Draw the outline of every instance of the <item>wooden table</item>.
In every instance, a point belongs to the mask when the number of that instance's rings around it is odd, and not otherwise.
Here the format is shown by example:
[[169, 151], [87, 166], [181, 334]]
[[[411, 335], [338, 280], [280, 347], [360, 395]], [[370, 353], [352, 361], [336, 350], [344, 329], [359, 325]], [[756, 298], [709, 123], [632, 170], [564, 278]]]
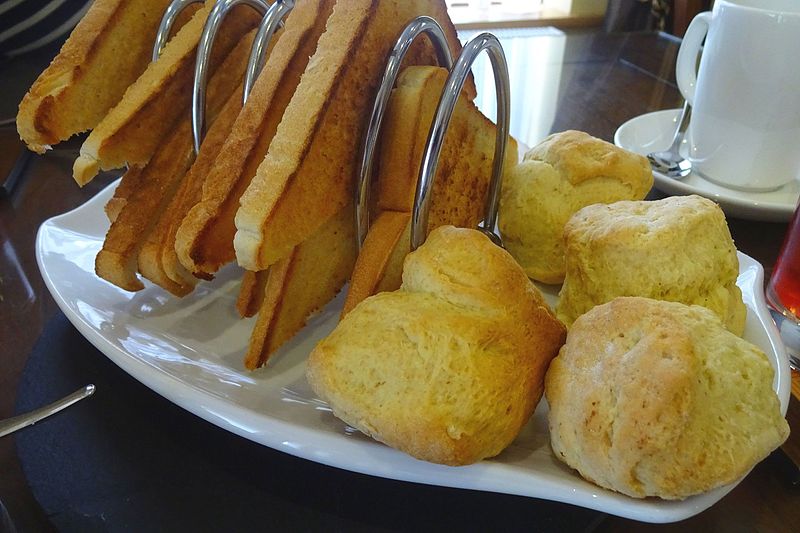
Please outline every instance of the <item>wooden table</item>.
[[[110, 384], [92, 400], [16, 436], [0, 439], [0, 498], [20, 531], [38, 531], [56, 527], [84, 530], [143, 529], [157, 525], [167, 529], [247, 529], [255, 526], [300, 529], [440, 529], [649, 530], [788, 531], [800, 525], [800, 490], [796, 485], [797, 471], [782, 451], [772, 455], [716, 506], [685, 522], [671, 525], [642, 524], [571, 506], [519, 497], [408, 484], [349, 473], [307, 462], [264, 448], [227, 433], [169, 404], [112, 365], [68, 324], [47, 292], [34, 259], [34, 238], [40, 222], [83, 203], [115, 177], [107, 174], [80, 190], [68, 176], [79, 143], [74, 140], [29, 163], [25, 178], [9, 198], [0, 199], [0, 347], [0, 419], [12, 415], [16, 409], [69, 392], [89, 377]], [[610, 141], [620, 123], [646, 112], [680, 106], [673, 75], [678, 43], [672, 38], [655, 33], [610, 35], [595, 31], [529, 33], [513, 29], [500, 37], [515, 40], [515, 47], [506, 49], [512, 64], [513, 134], [530, 145], [549, 132], [575, 128]], [[730, 219], [729, 224], [738, 248], [762, 262], [768, 271], [775, 260], [787, 225]], [[40, 55], [0, 66], [4, 93], [14, 99], [30, 82], [46, 58]], [[797, 400], [793, 400], [789, 419], [794, 431], [785, 449], [799, 457], [800, 437]], [[13, 151], [14, 142], [4, 135], [0, 152]]]

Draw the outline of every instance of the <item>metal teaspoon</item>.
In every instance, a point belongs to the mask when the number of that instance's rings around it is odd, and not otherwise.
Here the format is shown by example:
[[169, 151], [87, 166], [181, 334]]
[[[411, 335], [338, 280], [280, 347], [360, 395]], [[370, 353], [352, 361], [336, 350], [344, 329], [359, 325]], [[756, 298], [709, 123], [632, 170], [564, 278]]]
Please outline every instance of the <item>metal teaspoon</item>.
[[689, 102], [684, 100], [684, 104], [677, 122], [678, 126], [676, 130], [670, 147], [665, 151], [653, 152], [648, 154], [647, 157], [653, 170], [657, 171], [673, 179], [680, 179], [685, 177], [691, 172], [692, 166], [691, 162], [680, 155], [679, 150], [689, 123], [689, 119], [691, 115]]
[[56, 413], [93, 394], [95, 390], [95, 386], [90, 384], [63, 398], [45, 406], [21, 415], [0, 421], [0, 438], [18, 430], [34, 424], [39, 421]]

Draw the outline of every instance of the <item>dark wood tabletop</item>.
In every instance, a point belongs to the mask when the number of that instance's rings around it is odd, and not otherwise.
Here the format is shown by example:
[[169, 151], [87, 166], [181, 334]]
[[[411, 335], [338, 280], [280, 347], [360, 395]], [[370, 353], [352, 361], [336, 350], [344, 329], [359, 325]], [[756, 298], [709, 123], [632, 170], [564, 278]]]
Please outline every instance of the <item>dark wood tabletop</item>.
[[[355, 474], [305, 461], [257, 445], [215, 427], [170, 404], [114, 366], [78, 334], [59, 311], [44, 284], [34, 256], [35, 234], [42, 221], [80, 205], [116, 178], [116, 173], [105, 174], [81, 190], [69, 176], [81, 140], [75, 138], [44, 155], [30, 157], [14, 190], [0, 202], [0, 420], [66, 394], [91, 377], [104, 385], [95, 397], [46, 422], [0, 440], [0, 499], [17, 531], [63, 530], [86, 531], [162, 529], [229, 530], [264, 528], [328, 530], [465, 529], [707, 531], [796, 531], [800, 525], [800, 492], [797, 469], [786, 456], [800, 449], [797, 399], [790, 405], [790, 424], [794, 430], [787, 445], [757, 466], [734, 490], [713, 507], [682, 523], [662, 525], [645, 524], [563, 504], [513, 496], [409, 484]], [[515, 41], [507, 50], [512, 68], [512, 134], [529, 146], [551, 132], [575, 128], [610, 141], [621, 123], [646, 112], [678, 107], [682, 102], [673, 77], [679, 41], [659, 33], [606, 34], [598, 30], [516, 30], [499, 32], [502, 39]], [[737, 248], [760, 261], [769, 272], [776, 259], [787, 225], [728, 218]], [[15, 103], [48, 60], [48, 51], [0, 64], [0, 119], [15, 115]], [[23, 152], [13, 127], [0, 128], [0, 174], [5, 177]], [[0, 531], [10, 526], [0, 518]]]

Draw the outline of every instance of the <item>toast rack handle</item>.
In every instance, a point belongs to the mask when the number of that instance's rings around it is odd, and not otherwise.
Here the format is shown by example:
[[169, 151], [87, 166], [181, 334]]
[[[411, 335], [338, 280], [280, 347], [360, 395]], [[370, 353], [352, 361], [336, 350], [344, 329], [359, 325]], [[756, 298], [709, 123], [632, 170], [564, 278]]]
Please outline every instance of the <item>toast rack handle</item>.
[[369, 228], [369, 193], [376, 145], [390, 97], [403, 60], [415, 39], [421, 34], [427, 34], [435, 49], [439, 65], [451, 70], [453, 63], [452, 56], [444, 30], [435, 19], [427, 16], [420, 16], [411, 21], [401, 33], [388, 58], [382, 79], [377, 91], [373, 107], [362, 144], [360, 168], [355, 190], [355, 216], [357, 247], [360, 251]]
[[205, 110], [206, 90], [210, 53], [217, 33], [227, 13], [234, 7], [240, 4], [244, 4], [254, 8], [260, 15], [265, 16], [270, 6], [262, 0], [219, 0], [211, 10], [199, 40], [195, 65], [195, 73], [192, 90], [192, 129], [195, 154], [199, 153], [200, 147], [205, 131]]
[[260, 23], [252, 45], [251, 52], [249, 57], [245, 75], [242, 99], [243, 106], [245, 104], [255, 82], [264, 65], [266, 58], [266, 52], [269, 44], [276, 31], [282, 24], [283, 18], [294, 8], [295, 0], [276, 0], [268, 9], [264, 17]]
[[156, 36], [152, 53], [152, 62], [158, 60], [169, 38], [173, 26], [178, 14], [191, 4], [196, 3], [202, 3], [204, 0], [173, 0], [167, 7], [162, 17]]
[[472, 65], [479, 54], [485, 50], [488, 54], [493, 69], [497, 100], [497, 129], [492, 176], [488, 191], [483, 224], [477, 228], [488, 236], [495, 244], [502, 246], [501, 238], [493, 232], [497, 218], [497, 206], [502, 179], [505, 153], [507, 143], [510, 117], [510, 89], [508, 68], [503, 48], [496, 36], [483, 32], [465, 44], [445, 84], [428, 137], [421, 164], [414, 203], [411, 226], [411, 250], [413, 251], [425, 241], [427, 230], [433, 183], [444, 138], [461, 91]]

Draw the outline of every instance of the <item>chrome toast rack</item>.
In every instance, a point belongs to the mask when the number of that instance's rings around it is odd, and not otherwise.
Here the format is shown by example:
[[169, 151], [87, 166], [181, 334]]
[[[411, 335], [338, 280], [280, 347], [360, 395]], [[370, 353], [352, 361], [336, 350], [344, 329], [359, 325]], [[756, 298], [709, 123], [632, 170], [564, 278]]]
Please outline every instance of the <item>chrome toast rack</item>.
[[[361, 146], [361, 160], [355, 191], [355, 217], [357, 246], [360, 251], [369, 228], [369, 195], [376, 146], [388, 103], [404, 57], [417, 37], [426, 34], [435, 49], [438, 63], [450, 71], [431, 126], [420, 166], [412, 217], [411, 249], [418, 247], [425, 239], [434, 178], [444, 138], [457, 101], [472, 65], [479, 54], [485, 50], [489, 55], [494, 73], [497, 98], [497, 132], [492, 176], [487, 196], [484, 221], [478, 228], [497, 244], [501, 245], [500, 237], [494, 232], [508, 134], [510, 98], [508, 68], [503, 50], [497, 38], [489, 33], [482, 33], [465, 44], [458, 59], [454, 63], [443, 28], [431, 17], [421, 16], [410, 22], [401, 33], [388, 58]], [[245, 75], [242, 102], [246, 102], [254, 83], [264, 64], [268, 45], [284, 18], [294, 7], [294, 0], [276, 0], [271, 6], [263, 0], [219, 0], [212, 9], [205, 24], [198, 46], [192, 92], [192, 126], [194, 149], [198, 154], [205, 131], [205, 95], [211, 50], [217, 33], [230, 9], [242, 3], [256, 10], [262, 17], [252, 45]], [[154, 44], [152, 59], [158, 58], [165, 45], [177, 15], [188, 6], [204, 0], [173, 0], [165, 11]]]
[[427, 34], [436, 51], [439, 64], [450, 70], [430, 128], [419, 171], [411, 224], [411, 250], [413, 251], [425, 241], [433, 187], [438, 161], [448, 126], [460, 94], [474, 61], [481, 52], [487, 51], [493, 69], [497, 98], [497, 127], [492, 176], [487, 195], [483, 222], [477, 229], [487, 235], [495, 244], [502, 246], [501, 239], [494, 231], [497, 219], [499, 194], [501, 185], [510, 118], [510, 88], [507, 62], [500, 42], [494, 35], [487, 33], [480, 34], [466, 43], [454, 65], [442, 27], [432, 18], [424, 16], [414, 19], [402, 32], [389, 56], [362, 143], [362, 157], [355, 190], [355, 218], [357, 245], [360, 251], [369, 228], [369, 194], [373, 171], [373, 160], [380, 130], [391, 93], [399, 71], [402, 60], [414, 39], [423, 33]]

